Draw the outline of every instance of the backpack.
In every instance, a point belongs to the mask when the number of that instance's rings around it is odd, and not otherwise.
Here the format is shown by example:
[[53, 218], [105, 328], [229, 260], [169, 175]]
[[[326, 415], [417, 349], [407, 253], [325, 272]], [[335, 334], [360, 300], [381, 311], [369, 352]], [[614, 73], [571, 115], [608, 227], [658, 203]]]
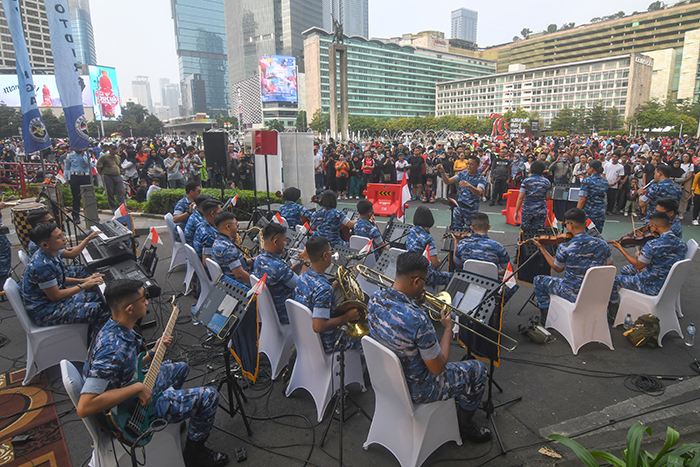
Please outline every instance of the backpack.
[[658, 347], [658, 338], [660, 331], [659, 319], [653, 315], [649, 314], [640, 316], [635, 322], [632, 328], [624, 332], [624, 335], [628, 337], [630, 341], [634, 346], [638, 347], [646, 345], [653, 347]]

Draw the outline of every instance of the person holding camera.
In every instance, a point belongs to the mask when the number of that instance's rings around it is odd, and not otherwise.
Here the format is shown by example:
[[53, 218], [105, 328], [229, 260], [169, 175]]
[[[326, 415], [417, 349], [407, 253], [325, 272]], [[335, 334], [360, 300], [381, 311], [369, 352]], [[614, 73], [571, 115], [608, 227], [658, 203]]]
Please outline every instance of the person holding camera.
[[175, 189], [185, 187], [184, 177], [182, 173], [183, 163], [182, 157], [173, 147], [168, 150], [168, 157], [163, 161], [167, 172], [168, 188]]

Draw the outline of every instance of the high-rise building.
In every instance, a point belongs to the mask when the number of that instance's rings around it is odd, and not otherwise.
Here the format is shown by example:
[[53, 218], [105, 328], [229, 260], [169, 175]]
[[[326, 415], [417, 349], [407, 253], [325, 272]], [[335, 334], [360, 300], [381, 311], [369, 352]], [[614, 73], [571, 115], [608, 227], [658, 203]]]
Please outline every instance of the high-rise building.
[[97, 65], [96, 50], [94, 40], [93, 28], [91, 22], [89, 0], [68, 0], [68, 4], [70, 11], [72, 33], [77, 55], [77, 60], [84, 65]]
[[473, 43], [477, 43], [477, 30], [478, 12], [476, 11], [465, 8], [460, 8], [451, 12], [451, 37], [453, 38], [465, 40]]
[[346, 36], [359, 36], [369, 40], [368, 11], [368, 0], [324, 0], [323, 24], [323, 28], [329, 32], [333, 31], [333, 18], [337, 19], [343, 26], [343, 31]]
[[138, 101], [142, 105], [151, 113], [154, 113], [154, 109], [152, 100], [151, 93], [149, 78], [146, 76], [136, 76], [132, 82], [132, 94]]
[[[30, 62], [34, 74], [52, 74], [54, 69], [53, 57], [51, 50], [49, 30], [43, 0], [18, 0], [19, 3]], [[12, 40], [3, 9], [0, 2], [0, 44], [0, 73], [16, 73], [15, 55]]]
[[[184, 94], [186, 82], [191, 75], [196, 75], [198, 80], [203, 81], [204, 85], [197, 85], [197, 89], [205, 91], [205, 103], [197, 103], [197, 108], [205, 107], [203, 111], [213, 116], [219, 114], [228, 115], [230, 108], [229, 67], [227, 54], [226, 29], [224, 14], [224, 0], [171, 0], [172, 14], [174, 21], [181, 88]], [[236, 2], [226, 1], [227, 4]], [[201, 97], [200, 90], [197, 95]]]

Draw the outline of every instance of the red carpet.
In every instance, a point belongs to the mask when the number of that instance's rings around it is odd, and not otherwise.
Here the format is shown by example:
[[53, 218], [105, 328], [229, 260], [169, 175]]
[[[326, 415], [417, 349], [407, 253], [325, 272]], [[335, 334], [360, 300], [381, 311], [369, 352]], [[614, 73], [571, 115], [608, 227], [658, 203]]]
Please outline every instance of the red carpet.
[[[71, 462], [67, 446], [65, 442], [55, 406], [51, 405], [41, 407], [54, 402], [47, 380], [43, 374], [33, 380], [32, 384], [26, 387], [20, 386], [25, 374], [25, 369], [0, 374], [0, 467], [55, 467], [70, 466]], [[13, 445], [11, 439], [17, 435], [32, 435], [31, 440]], [[29, 412], [25, 411], [37, 407], [41, 408]]]

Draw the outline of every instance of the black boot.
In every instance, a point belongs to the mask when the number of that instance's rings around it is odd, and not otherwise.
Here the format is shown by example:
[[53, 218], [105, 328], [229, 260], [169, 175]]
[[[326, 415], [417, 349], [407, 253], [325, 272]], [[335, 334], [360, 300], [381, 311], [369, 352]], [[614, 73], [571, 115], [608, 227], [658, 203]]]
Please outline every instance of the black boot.
[[546, 324], [547, 317], [548, 313], [548, 308], [540, 308], [540, 324], [543, 326], [547, 325]]
[[489, 206], [494, 206], [495, 204], [495, 200], [492, 199], [489, 204]]
[[197, 441], [193, 441], [188, 438], [186, 444], [183, 457], [186, 467], [220, 467], [226, 465], [229, 459], [227, 454], [213, 451], [205, 446], [205, 440]]
[[619, 303], [609, 303], [607, 316], [609, 325], [613, 325], [615, 321], [618, 311], [619, 307]]
[[473, 419], [475, 411], [467, 411], [458, 406], [457, 410], [459, 429], [460, 427], [460, 434], [462, 438], [474, 443], [483, 443], [488, 442], [491, 438], [491, 432], [488, 428], [479, 426]]

